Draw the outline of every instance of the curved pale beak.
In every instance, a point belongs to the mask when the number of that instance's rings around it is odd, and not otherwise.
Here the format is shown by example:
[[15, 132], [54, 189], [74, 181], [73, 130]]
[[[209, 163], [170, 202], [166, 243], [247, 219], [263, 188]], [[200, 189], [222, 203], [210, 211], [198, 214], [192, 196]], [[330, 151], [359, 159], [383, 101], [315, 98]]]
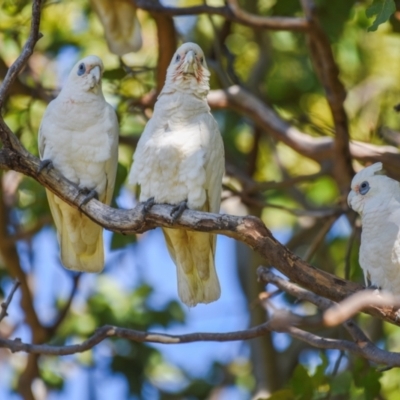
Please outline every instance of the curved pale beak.
[[185, 73], [194, 73], [194, 71], [197, 66], [195, 60], [195, 55], [194, 51], [191, 50], [187, 52], [185, 56], [183, 68]]
[[101, 70], [99, 66], [97, 65], [98, 66], [94, 66], [89, 72], [92, 77], [93, 77], [96, 82], [96, 84], [100, 82], [101, 76]]
[[350, 209], [351, 208], [352, 210], [352, 200], [354, 197], [356, 193], [352, 190], [351, 190], [348, 195], [347, 199], [347, 203]]

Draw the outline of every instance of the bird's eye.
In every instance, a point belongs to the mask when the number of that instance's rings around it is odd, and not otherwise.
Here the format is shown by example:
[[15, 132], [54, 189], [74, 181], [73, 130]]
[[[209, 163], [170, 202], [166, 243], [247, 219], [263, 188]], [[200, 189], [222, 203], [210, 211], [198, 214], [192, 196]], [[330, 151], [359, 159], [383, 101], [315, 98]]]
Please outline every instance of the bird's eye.
[[204, 59], [202, 56], [200, 59], [201, 64], [202, 62], [203, 64]]
[[77, 75], [80, 76], [84, 74], [86, 70], [85, 64], [83, 63], [81, 63], [78, 67]]
[[175, 59], [176, 62], [180, 61], [181, 57], [179, 54], [178, 54]]
[[369, 190], [370, 189], [370, 185], [369, 185], [368, 181], [364, 181], [360, 184], [359, 189], [359, 191], [361, 195], [365, 195]]

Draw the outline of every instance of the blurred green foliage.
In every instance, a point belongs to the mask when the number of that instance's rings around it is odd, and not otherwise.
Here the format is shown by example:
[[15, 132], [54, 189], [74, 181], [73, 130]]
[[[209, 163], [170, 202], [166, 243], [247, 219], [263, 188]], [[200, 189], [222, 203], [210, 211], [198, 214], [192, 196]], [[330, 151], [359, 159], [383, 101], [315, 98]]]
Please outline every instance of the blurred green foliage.
[[[47, 1], [43, 8], [41, 31], [44, 35], [20, 78], [24, 90], [9, 97], [4, 110], [5, 120], [29, 151], [37, 155], [37, 134], [42, 116], [49, 100], [57, 93], [69, 68], [80, 57], [94, 52], [103, 59], [105, 67], [103, 88], [108, 101], [115, 106], [120, 120], [121, 135], [135, 141], [149, 118], [136, 101], [154, 88], [158, 53], [155, 23], [148, 13], [140, 11], [138, 15], [142, 25], [144, 44], [140, 52], [119, 58], [108, 51], [100, 23], [87, 1], [70, 0], [66, 1]], [[349, 0], [317, 0], [317, 13], [331, 43], [347, 93], [345, 105], [352, 139], [383, 145], [390, 144], [380, 133], [383, 126], [400, 131], [400, 120], [392, 108], [399, 102], [400, 80], [400, 51], [399, 18], [392, 0], [371, 0], [360, 2]], [[193, 27], [188, 27], [178, 18], [175, 23], [186, 34], [181, 34], [182, 40], [197, 40], [205, 50], [212, 73], [211, 89], [223, 88], [220, 72], [231, 68], [236, 79], [272, 107], [278, 114], [301, 130], [315, 137], [333, 136], [333, 122], [324, 91], [314, 72], [304, 34], [284, 31], [261, 31], [233, 23], [224, 41], [232, 60], [222, 55], [217, 61], [213, 45], [218, 35], [206, 15], [194, 17]], [[155, 347], [116, 338], [103, 343], [110, 353], [110, 373], [120, 374], [125, 378], [131, 394], [141, 397], [146, 383], [156, 388], [160, 399], [207, 399], [219, 387], [234, 385], [250, 393], [257, 387], [250, 360], [236, 360], [226, 365], [215, 363], [206, 377], [198, 378], [166, 361]], [[145, 281], [131, 292], [106, 273], [96, 278], [95, 290], [83, 301], [74, 305], [50, 342], [60, 345], [82, 341], [105, 323], [141, 330], [185, 324], [185, 313], [179, 303], [173, 301], [156, 310], [148, 302], [153, 290]], [[349, 355], [333, 374], [332, 358], [321, 352], [321, 363], [315, 368], [298, 360], [288, 379], [267, 399], [396, 399], [400, 390], [399, 380], [396, 371], [378, 372], [376, 367]], [[227, 162], [249, 174], [257, 181], [276, 181], [319, 172], [319, 165], [265, 135], [256, 143], [253, 122], [230, 109], [213, 112], [223, 133]], [[340, 194], [333, 177], [325, 175], [296, 185], [297, 194], [291, 187], [259, 192], [258, 200], [285, 207], [299, 209], [335, 206]], [[49, 214], [44, 188], [31, 179], [21, 177], [8, 202], [10, 217], [10, 234], [34, 227]], [[20, 52], [29, 30], [30, 0], [4, 0], [0, 5], [0, 60], [9, 66]], [[348, 267], [351, 280], [363, 282], [362, 274], [357, 262], [359, 239], [357, 235], [348, 254], [349, 232], [339, 229], [335, 234], [329, 235], [311, 260], [314, 265], [343, 277]], [[289, 240], [297, 254], [303, 255], [311, 240], [307, 233], [311, 217], [299, 217], [279, 208], [263, 207], [259, 212], [269, 228], [290, 233]], [[251, 5], [262, 15], [299, 17], [302, 13], [299, 0], [260, 0]], [[374, 322], [364, 315], [359, 322], [363, 328], [372, 332], [374, 340], [391, 349], [400, 349], [400, 334], [396, 327]], [[64, 384], [63, 359], [41, 357], [40, 376], [50, 390], [62, 390]], [[134, 149], [130, 144], [121, 144], [114, 202], [123, 189]], [[122, 250], [133, 243], [141, 245], [134, 237], [112, 234], [111, 249]], [[95, 364], [93, 350], [73, 357], [74, 363], [90, 367]], [[0, 295], [11, 281], [3, 262], [0, 258]], [[183, 383], [183, 388], [171, 392], [163, 388], [165, 376]], [[217, 15], [213, 19], [216, 29], [222, 29], [225, 19]], [[57, 310], [63, 309], [66, 299], [58, 297], [54, 303]], [[22, 361], [11, 365], [17, 375], [22, 371]], [[233, 178], [228, 185], [240, 188], [240, 184]], [[180, 6], [201, 3], [182, 0]], [[255, 167], [250, 168], [257, 143]], [[212, 0], [209, 5], [222, 5], [223, 1]], [[286, 296], [285, 301], [291, 305], [294, 301]]]

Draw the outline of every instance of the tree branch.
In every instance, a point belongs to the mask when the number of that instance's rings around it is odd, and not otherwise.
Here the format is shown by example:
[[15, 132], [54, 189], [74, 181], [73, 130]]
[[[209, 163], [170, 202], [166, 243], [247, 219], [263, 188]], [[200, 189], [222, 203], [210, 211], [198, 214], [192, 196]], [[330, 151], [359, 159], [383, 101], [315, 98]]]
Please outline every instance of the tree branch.
[[[214, 90], [210, 91], [208, 98], [209, 105], [214, 109], [222, 109], [229, 108], [251, 119], [262, 128], [262, 131], [269, 134], [275, 139], [282, 142], [300, 154], [317, 162], [324, 165], [324, 169], [328, 163], [328, 172], [333, 173], [333, 168], [337, 157], [335, 147], [335, 143], [333, 139], [329, 137], [314, 137], [302, 132], [278, 116], [275, 111], [242, 87], [236, 85], [224, 90]], [[354, 141], [350, 143], [350, 152], [352, 157], [360, 161], [367, 162], [382, 162], [386, 170], [391, 177], [400, 181], [400, 156], [397, 148], [390, 146], [381, 146], [360, 142]]]
[[79, 282], [82, 275], [81, 273], [80, 273], [73, 276], [73, 286], [71, 290], [71, 292], [65, 304], [59, 313], [55, 321], [51, 326], [46, 328], [48, 336], [50, 337], [56, 332], [58, 328], [64, 320], [67, 315], [77, 291]]
[[3, 191], [0, 184], [0, 253], [7, 269], [12, 277], [20, 282], [21, 288], [21, 308], [24, 310], [26, 321], [31, 328], [34, 341], [38, 342], [46, 337], [45, 332], [36, 313], [33, 303], [32, 293], [28, 284], [27, 277], [21, 266], [15, 242], [8, 240], [8, 211], [5, 205], [3, 197]]
[[[32, 19], [29, 37], [21, 53], [17, 59], [8, 70], [6, 75], [0, 87], [0, 113], [6, 97], [9, 91], [11, 86], [33, 52], [34, 46], [41, 37], [39, 32], [41, 9], [41, 0], [33, 0], [32, 9]], [[4, 146], [21, 150], [22, 146], [20, 143], [7, 127], [2, 119], [0, 119], [0, 138]]]
[[334, 164], [334, 174], [342, 194], [347, 194], [350, 183], [354, 173], [352, 166], [349, 145], [349, 140], [348, 121], [346, 112], [344, 108], [344, 101], [346, 97], [346, 92], [342, 83], [339, 78], [339, 70], [334, 58], [329, 39], [322, 28], [317, 18], [315, 5], [312, 0], [300, 0], [309, 25], [308, 36], [308, 42], [311, 58], [318, 77], [324, 88], [327, 99], [332, 115], [335, 127], [335, 132], [334, 151], [336, 160]]
[[[156, 79], [156, 94], [160, 93], [164, 85], [166, 76], [166, 72], [177, 47], [177, 38], [173, 18], [167, 14], [154, 11], [149, 11], [156, 24], [157, 28], [158, 53], [158, 57]], [[147, 0], [145, 3], [149, 3]]]
[[[190, 210], [185, 211], [179, 220], [174, 223], [171, 219], [170, 214], [173, 206], [165, 205], [155, 205], [145, 217], [142, 204], [131, 210], [114, 209], [96, 200], [92, 200], [84, 206], [79, 207], [85, 197], [76, 186], [64, 178], [55, 170], [38, 173], [39, 160], [28, 153], [26, 157], [9, 149], [3, 149], [0, 153], [0, 168], [11, 168], [33, 178], [75, 208], [79, 208], [90, 218], [105, 228], [115, 232], [127, 234], [141, 233], [159, 226], [209, 232], [228, 236], [245, 243], [264, 257], [270, 265], [273, 265], [293, 281], [316, 293], [327, 297], [335, 301], [339, 301], [364, 288], [357, 283], [346, 281], [312, 266], [299, 258], [276, 240], [260, 219], [251, 216], [243, 217], [237, 217], [229, 215], [207, 213]], [[369, 307], [366, 312], [397, 325], [395, 312], [386, 308]]]
[[5, 301], [0, 304], [1, 309], [0, 314], [0, 323], [7, 315], [8, 317], [7, 310], [8, 308], [16, 291], [20, 285], [20, 281], [16, 280], [10, 292]]
[[[378, 364], [394, 366], [400, 366], [400, 353], [386, 351], [379, 348], [373, 344], [359, 327], [349, 318], [354, 315], [364, 307], [376, 305], [384, 305], [383, 301], [374, 299], [368, 304], [367, 298], [371, 299], [370, 291], [363, 291], [352, 296], [337, 304], [325, 298], [307, 290], [301, 288], [286, 280], [281, 278], [274, 274], [268, 269], [264, 267], [260, 267], [257, 272], [259, 276], [265, 281], [273, 284], [283, 291], [301, 300], [308, 301], [315, 305], [322, 310], [326, 310], [322, 318], [313, 316], [311, 317], [302, 317], [289, 315], [285, 318], [281, 318], [280, 325], [275, 325], [276, 330], [287, 333], [315, 347], [328, 349], [346, 350], [363, 357]], [[354, 343], [346, 340], [326, 339], [289, 325], [294, 322], [304, 325], [315, 326], [322, 325], [335, 326], [342, 323], [353, 339]], [[359, 301], [362, 296], [365, 301]], [[396, 303], [388, 303], [391, 306]], [[282, 310], [278, 314], [283, 315]], [[389, 301], [393, 299], [386, 298]]]
[[323, 320], [324, 325], [329, 326], [335, 326], [340, 324], [347, 320], [359, 312], [370, 306], [385, 307], [390, 307], [398, 310], [400, 306], [400, 297], [392, 295], [388, 293], [370, 290], [364, 290], [354, 294], [344, 300], [338, 304], [331, 307], [324, 313]]
[[306, 31], [308, 27], [306, 20], [301, 18], [281, 17], [261, 17], [249, 14], [241, 10], [231, 1], [229, 6], [214, 7], [206, 5], [202, 5], [190, 7], [169, 7], [161, 5], [159, 2], [151, 2], [147, 0], [131, 0], [135, 3], [136, 7], [151, 12], [156, 12], [171, 16], [196, 15], [202, 14], [219, 15], [223, 16], [228, 20], [236, 22], [247, 26], [264, 28], [272, 30]]
[[40, 345], [24, 343], [18, 338], [12, 340], [0, 338], [0, 348], [5, 348], [10, 349], [13, 353], [21, 351], [33, 354], [56, 355], [61, 356], [74, 354], [86, 351], [92, 348], [104, 340], [111, 337], [123, 338], [138, 342], [170, 344], [179, 344], [203, 341], [215, 341], [220, 342], [252, 339], [264, 335], [269, 331], [287, 332], [292, 336], [309, 344], [317, 348], [345, 350], [361, 356], [380, 364], [394, 366], [400, 366], [400, 353], [388, 352], [375, 347], [371, 342], [354, 343], [346, 340], [330, 339], [321, 337], [292, 326], [288, 326], [283, 323], [281, 315], [265, 323], [246, 330], [224, 333], [194, 333], [179, 335], [172, 335], [154, 332], [146, 332], [106, 325], [96, 330], [94, 334], [86, 340], [80, 344], [61, 346], [56, 346], [44, 344]]

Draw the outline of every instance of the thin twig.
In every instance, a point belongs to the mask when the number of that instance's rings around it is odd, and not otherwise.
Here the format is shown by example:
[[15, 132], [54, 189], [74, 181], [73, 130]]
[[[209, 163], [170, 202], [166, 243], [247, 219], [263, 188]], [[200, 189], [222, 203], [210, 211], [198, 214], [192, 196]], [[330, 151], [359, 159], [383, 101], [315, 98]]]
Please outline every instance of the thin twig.
[[344, 276], [346, 280], [350, 279], [351, 257], [352, 250], [355, 238], [356, 238], [357, 231], [359, 228], [357, 225], [357, 219], [355, 213], [354, 213], [352, 221], [352, 232], [349, 238], [346, 249], [345, 257], [345, 261]]
[[70, 294], [67, 301], [64, 306], [59, 313], [55, 321], [50, 327], [46, 328], [49, 336], [50, 337], [55, 333], [60, 325], [64, 320], [69, 310], [73, 300], [77, 291], [78, 286], [80, 278], [83, 275], [80, 273], [78, 274], [73, 276], [73, 286]]
[[0, 348], [6, 348], [14, 352], [22, 351], [32, 354], [56, 355], [61, 356], [74, 354], [86, 351], [92, 348], [104, 340], [113, 337], [123, 338], [138, 342], [170, 344], [179, 344], [206, 341], [214, 341], [221, 342], [243, 340], [247, 340], [262, 336], [269, 330], [276, 330], [280, 332], [286, 332], [294, 337], [307, 343], [317, 348], [345, 350], [360, 355], [380, 364], [394, 366], [400, 366], [400, 354], [388, 352], [375, 347], [368, 347], [345, 340], [329, 339], [321, 337], [292, 326], [274, 324], [273, 320], [246, 330], [224, 333], [194, 333], [179, 335], [172, 335], [154, 332], [145, 332], [107, 325], [100, 328], [89, 338], [80, 344], [61, 346], [48, 345], [46, 344], [40, 345], [24, 343], [18, 338], [13, 340], [5, 339], [0, 339]]
[[334, 223], [340, 215], [340, 214], [329, 216], [315, 238], [308, 248], [306, 254], [304, 255], [304, 259], [308, 262], [310, 262], [315, 253]]
[[8, 308], [16, 291], [20, 285], [20, 282], [17, 280], [16, 279], [11, 290], [5, 301], [0, 304], [1, 309], [0, 312], [0, 323], [7, 315], [8, 317], [7, 310]]

